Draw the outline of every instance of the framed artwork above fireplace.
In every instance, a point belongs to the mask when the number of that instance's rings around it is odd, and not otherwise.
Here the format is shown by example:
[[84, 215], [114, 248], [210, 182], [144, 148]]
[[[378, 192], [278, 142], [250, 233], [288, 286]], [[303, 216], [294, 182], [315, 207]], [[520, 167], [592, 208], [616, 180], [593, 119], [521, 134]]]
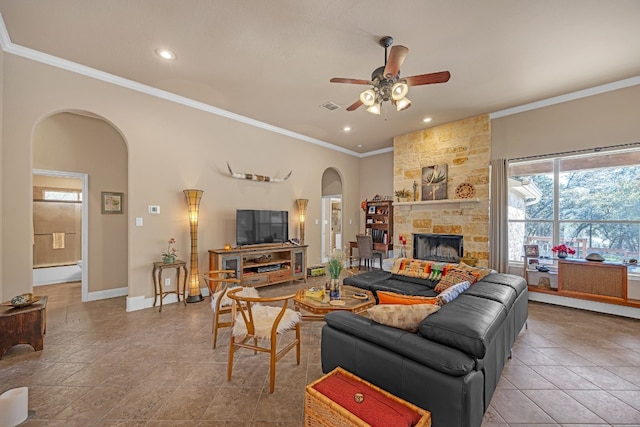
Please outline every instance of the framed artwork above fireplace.
[[447, 189], [448, 169], [447, 164], [442, 164], [438, 165], [434, 165], [425, 167], [422, 168], [422, 201], [439, 200], [447, 199]]

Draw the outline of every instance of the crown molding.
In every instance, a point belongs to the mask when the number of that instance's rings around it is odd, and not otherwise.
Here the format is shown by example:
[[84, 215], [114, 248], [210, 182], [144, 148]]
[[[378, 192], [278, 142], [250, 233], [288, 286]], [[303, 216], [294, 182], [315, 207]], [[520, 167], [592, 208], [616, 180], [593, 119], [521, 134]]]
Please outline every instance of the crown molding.
[[583, 98], [608, 92], [633, 86], [640, 84], [640, 76], [634, 77], [578, 91], [518, 106], [490, 113], [490, 120], [512, 115], [536, 109], [554, 105]]
[[0, 45], [4, 52], [42, 63], [91, 78], [102, 81], [152, 96], [246, 124], [252, 126], [336, 151], [359, 158], [363, 157], [363, 154], [317, 139], [250, 118], [198, 101], [114, 75], [89, 67], [35, 50], [14, 44], [11, 40], [5, 25], [2, 15], [0, 13]]

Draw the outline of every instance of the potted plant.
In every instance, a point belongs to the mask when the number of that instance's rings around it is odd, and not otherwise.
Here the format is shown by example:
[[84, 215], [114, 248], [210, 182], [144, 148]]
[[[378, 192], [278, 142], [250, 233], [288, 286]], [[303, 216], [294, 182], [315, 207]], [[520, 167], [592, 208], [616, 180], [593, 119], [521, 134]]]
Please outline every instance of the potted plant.
[[168, 247], [166, 251], [161, 253], [162, 259], [163, 262], [169, 264], [174, 263], [177, 257], [177, 252], [178, 250], [174, 247], [173, 246], [176, 242], [175, 238], [171, 237], [168, 241]]
[[406, 189], [402, 189], [394, 192], [395, 197], [396, 195], [396, 199], [399, 203], [401, 200], [402, 199], [408, 199], [411, 197], [411, 193]]
[[342, 251], [337, 249], [334, 249], [329, 260], [326, 265], [327, 270], [330, 277], [330, 287], [329, 285], [330, 297], [332, 299], [340, 299], [340, 282], [339, 278], [344, 267], [344, 259]]

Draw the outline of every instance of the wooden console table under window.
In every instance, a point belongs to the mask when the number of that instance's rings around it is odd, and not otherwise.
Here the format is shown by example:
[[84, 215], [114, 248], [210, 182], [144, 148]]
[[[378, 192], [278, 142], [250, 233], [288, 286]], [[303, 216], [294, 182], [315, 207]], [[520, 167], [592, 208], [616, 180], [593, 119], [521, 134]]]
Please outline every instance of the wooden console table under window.
[[596, 262], [577, 259], [560, 259], [558, 263], [558, 282], [557, 289], [544, 289], [531, 284], [528, 287], [529, 291], [612, 304], [640, 308], [640, 300], [628, 298], [627, 266], [625, 264], [608, 262]]
[[622, 264], [601, 262], [594, 262], [579, 260], [559, 260], [558, 293], [566, 296], [581, 297], [609, 303], [618, 303], [627, 301], [627, 270], [626, 265]]
[[0, 360], [5, 352], [14, 345], [21, 344], [30, 344], [36, 352], [43, 350], [44, 344], [44, 335], [46, 331], [46, 307], [48, 296], [43, 296], [39, 301], [26, 307], [16, 308], [3, 303], [0, 307]]

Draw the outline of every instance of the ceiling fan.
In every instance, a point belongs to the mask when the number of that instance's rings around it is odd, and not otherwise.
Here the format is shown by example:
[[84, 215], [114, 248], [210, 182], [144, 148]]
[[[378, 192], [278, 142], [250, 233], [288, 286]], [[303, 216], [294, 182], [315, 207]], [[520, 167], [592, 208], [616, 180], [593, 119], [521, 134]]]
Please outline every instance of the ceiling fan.
[[347, 111], [353, 111], [363, 105], [368, 106], [367, 111], [376, 114], [380, 114], [383, 102], [390, 100], [399, 112], [411, 107], [411, 101], [406, 97], [409, 86], [415, 86], [448, 82], [451, 73], [447, 71], [417, 75], [403, 78], [400, 77], [400, 68], [408, 52], [408, 48], [400, 45], [392, 46], [387, 57], [387, 50], [393, 43], [393, 38], [389, 36], [380, 38], [379, 43], [385, 50], [385, 65], [374, 70], [370, 80], [343, 78], [331, 78], [330, 83], [345, 83], [367, 85], [372, 85], [373, 87], [362, 92], [358, 101], [347, 107]]

